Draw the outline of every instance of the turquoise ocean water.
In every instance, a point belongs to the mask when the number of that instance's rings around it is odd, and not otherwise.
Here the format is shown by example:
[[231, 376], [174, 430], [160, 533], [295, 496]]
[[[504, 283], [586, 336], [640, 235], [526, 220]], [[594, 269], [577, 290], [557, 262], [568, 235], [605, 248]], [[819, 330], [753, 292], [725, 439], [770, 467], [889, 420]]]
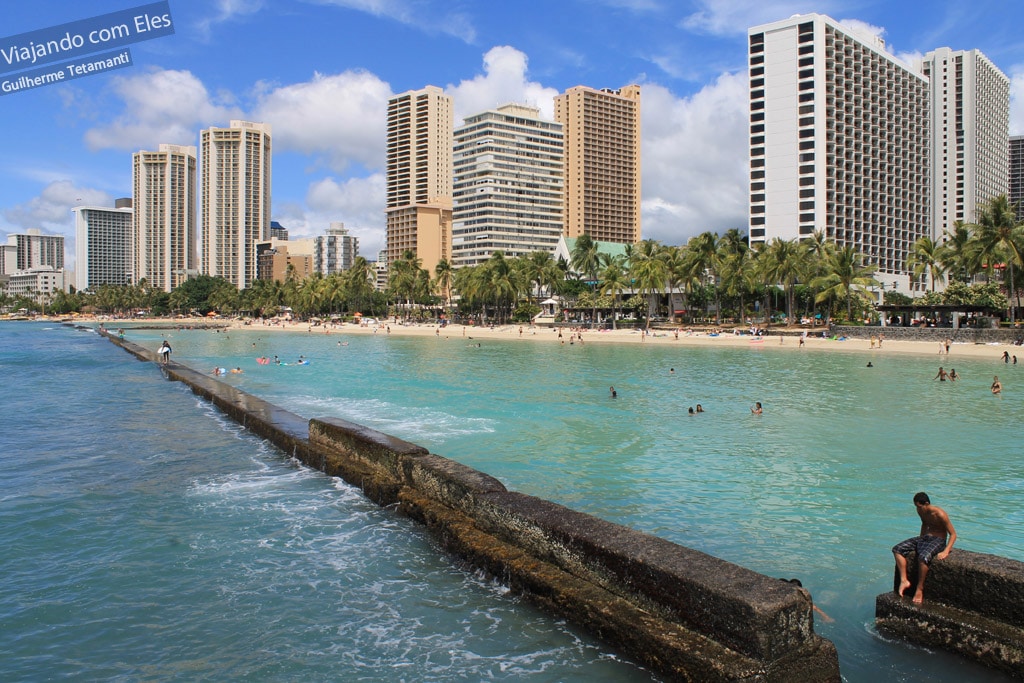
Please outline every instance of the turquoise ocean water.
[[[500, 478], [507, 486], [652, 533], [776, 577], [799, 577], [834, 623], [816, 623], [817, 630], [837, 644], [846, 681], [987, 681], [1001, 678], [952, 656], [888, 642], [873, 631], [874, 597], [892, 586], [891, 546], [920, 528], [910, 497], [922, 489], [951, 514], [963, 548], [1024, 559], [1019, 424], [1024, 404], [1024, 367], [1005, 366], [994, 348], [991, 360], [916, 357], [781, 350], [770, 343], [738, 349], [557, 344], [552, 335], [540, 343], [462, 339], [460, 328], [438, 338], [260, 332], [128, 331], [128, 338], [155, 349], [167, 335], [176, 360], [201, 370], [239, 366], [246, 372], [224, 380], [307, 417], [339, 416], [394, 434]], [[0, 678], [162, 679], [651, 681], [651, 675], [563, 623], [540, 614], [491, 583], [453, 567], [415, 525], [369, 503], [344, 483], [297, 466], [143, 363], [92, 334], [52, 325], [0, 325], [0, 363], [7, 381], [0, 489], [0, 624]], [[257, 365], [262, 355], [310, 359], [310, 365]], [[964, 379], [955, 383], [932, 381], [939, 365], [954, 366]], [[1004, 381], [1002, 400], [987, 392], [994, 373]], [[750, 415], [753, 401], [764, 403], [765, 415]], [[699, 402], [706, 413], [686, 415]]]

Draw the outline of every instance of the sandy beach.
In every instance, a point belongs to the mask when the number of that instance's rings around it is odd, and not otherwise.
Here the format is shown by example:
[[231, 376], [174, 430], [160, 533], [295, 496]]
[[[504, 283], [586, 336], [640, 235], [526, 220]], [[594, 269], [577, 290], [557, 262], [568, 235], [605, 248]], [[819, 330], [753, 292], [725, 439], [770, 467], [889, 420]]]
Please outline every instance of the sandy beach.
[[[689, 333], [684, 327], [677, 336], [673, 330], [655, 330], [653, 334], [644, 335], [636, 329], [602, 330], [582, 330], [583, 344], [602, 344], [613, 343], [663, 346], [741, 348], [803, 352], [825, 352], [928, 356], [945, 359], [947, 354], [939, 354], [940, 344], [934, 341], [885, 340], [881, 347], [872, 348], [869, 339], [848, 339], [843, 341], [820, 338], [821, 329], [810, 331], [802, 349], [799, 342], [798, 332], [794, 330], [785, 335], [773, 334], [757, 339], [747, 334], [736, 335], [730, 330], [716, 336], [696, 329]], [[486, 340], [520, 341], [524, 343], [579, 344], [578, 340], [570, 341], [571, 328], [551, 328], [517, 324], [497, 325], [493, 327], [453, 325], [439, 329], [437, 325], [394, 322], [372, 326], [345, 324], [333, 326], [311, 326], [307, 323], [265, 324], [256, 321], [248, 325], [240, 321], [215, 321], [231, 328], [255, 331], [342, 335], [365, 334], [428, 337], [440, 339], [471, 339], [482, 342]], [[1013, 355], [1018, 351], [1024, 360], [1024, 349], [1010, 344], [982, 344], [953, 342], [947, 355], [951, 359], [958, 357], [1001, 359], [1004, 350]]]

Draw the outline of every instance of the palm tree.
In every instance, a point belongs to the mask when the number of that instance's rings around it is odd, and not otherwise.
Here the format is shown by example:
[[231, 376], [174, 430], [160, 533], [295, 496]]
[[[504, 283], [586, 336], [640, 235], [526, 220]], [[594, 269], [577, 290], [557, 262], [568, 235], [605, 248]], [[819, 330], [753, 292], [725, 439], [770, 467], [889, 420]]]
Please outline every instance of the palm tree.
[[872, 275], [876, 266], [864, 264], [863, 255], [848, 245], [838, 249], [830, 255], [826, 273], [815, 279], [815, 286], [821, 290], [816, 299], [816, 304], [831, 300], [845, 299], [847, 306], [847, 320], [852, 319], [852, 299], [855, 294], [862, 294], [867, 287], [879, 285]]
[[[686, 246], [686, 253], [689, 264], [689, 269], [691, 276], [698, 279], [703, 285], [712, 284], [717, 285], [719, 259], [718, 240], [717, 234], [707, 231], [690, 239]], [[720, 315], [721, 311], [719, 287], [715, 286], [716, 324], [720, 324]]]
[[494, 297], [501, 322], [507, 321], [512, 308], [521, 291], [516, 271], [511, 260], [505, 258], [503, 252], [499, 250], [492, 253], [491, 257], [483, 264], [486, 275], [486, 281], [490, 294]]
[[657, 241], [648, 239], [635, 245], [629, 263], [629, 273], [635, 288], [641, 296], [648, 296], [647, 319], [648, 323], [655, 309], [656, 301], [656, 295], [661, 293], [666, 285], [669, 272], [665, 261], [662, 257], [662, 247]]
[[908, 260], [907, 266], [911, 268], [916, 279], [928, 274], [931, 281], [931, 291], [934, 292], [936, 284], [944, 281], [947, 268], [944, 264], [945, 255], [943, 247], [927, 236], [923, 236], [914, 242], [912, 246], [912, 252]]
[[411, 312], [413, 301], [422, 282], [422, 259], [418, 258], [411, 250], [406, 250], [401, 258], [390, 264], [389, 287], [397, 299], [405, 298], [406, 306], [406, 319], [408, 319]]
[[966, 282], [981, 268], [973, 244], [972, 230], [967, 224], [958, 220], [953, 224], [952, 229], [945, 230], [943, 234], [942, 255], [942, 265], [950, 275], [951, 280]]
[[[597, 273], [601, 265], [599, 246], [589, 235], [583, 234], [577, 238], [571, 253], [571, 266], [576, 272], [585, 276], [590, 284], [592, 290], [596, 292], [597, 280]], [[592, 313], [591, 324], [596, 323], [596, 294]]]
[[781, 284], [786, 294], [786, 304], [787, 318], [792, 325], [793, 317], [793, 293], [796, 284], [799, 280], [803, 269], [803, 261], [798, 242], [794, 240], [783, 240], [775, 237], [767, 246], [763, 263], [765, 277], [767, 285]]
[[435, 284], [436, 288], [445, 298], [446, 310], [451, 308], [451, 293], [453, 274], [453, 266], [449, 260], [442, 258], [435, 267]]
[[625, 257], [617, 256], [608, 260], [600, 274], [600, 294], [611, 294], [613, 302], [612, 328], [616, 330], [616, 323], [619, 299], [622, 292], [631, 287], [631, 280], [625, 268]]
[[[1008, 289], [1009, 299], [1016, 296], [1013, 277], [1015, 265], [1024, 265], [1022, 258], [1024, 251], [1024, 225], [1018, 224], [1014, 209], [1005, 193], [990, 200], [978, 210], [978, 221], [975, 230], [979, 254], [987, 264], [990, 274], [998, 261], [1005, 261], [1008, 280]], [[1015, 305], [1010, 305], [1011, 322], [1015, 322]]]

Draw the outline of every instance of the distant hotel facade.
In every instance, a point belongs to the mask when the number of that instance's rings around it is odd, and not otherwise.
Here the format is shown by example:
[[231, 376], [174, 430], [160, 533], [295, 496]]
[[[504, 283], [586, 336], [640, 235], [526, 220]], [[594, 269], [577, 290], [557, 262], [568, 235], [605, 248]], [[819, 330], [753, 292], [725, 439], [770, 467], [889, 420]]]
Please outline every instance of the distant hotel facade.
[[132, 199], [118, 199], [113, 207], [83, 206], [74, 208], [76, 245], [75, 286], [78, 291], [91, 290], [103, 285], [121, 286], [135, 284], [135, 244]]
[[452, 199], [452, 155], [453, 99], [436, 86], [428, 86], [423, 89], [403, 93], [389, 99], [387, 112], [386, 205], [386, 250], [389, 263], [398, 260], [407, 250], [421, 260], [422, 267], [432, 274], [439, 260], [451, 258]]
[[1009, 138], [1009, 163], [1008, 194], [1009, 199], [1016, 207], [1017, 222], [1024, 221], [1024, 135], [1020, 136], [1013, 136]]
[[350, 235], [342, 222], [331, 222], [326, 234], [314, 237], [313, 268], [315, 272], [325, 275], [342, 272], [351, 268], [355, 259], [358, 255], [358, 238]]
[[539, 108], [510, 104], [469, 117], [454, 131], [452, 261], [455, 267], [477, 265], [484, 262], [496, 251], [502, 251], [506, 257], [514, 258], [538, 251], [553, 253], [563, 232], [564, 182], [562, 125], [541, 119]]
[[750, 242], [756, 244], [778, 239], [805, 239], [818, 229], [840, 247], [851, 246], [878, 266], [878, 277], [898, 281], [903, 290], [910, 286], [905, 267], [915, 240], [931, 234], [928, 201], [930, 171], [928, 137], [929, 113], [928, 80], [887, 54], [881, 41], [862, 39], [829, 18], [812, 13], [753, 28], [749, 32], [750, 118]]
[[158, 151], [141, 151], [133, 154], [134, 255], [136, 280], [147, 279], [148, 286], [168, 292], [183, 283], [196, 268], [197, 254], [196, 213], [197, 187], [197, 147], [161, 144]]
[[271, 204], [271, 128], [269, 124], [232, 120], [228, 128], [211, 127], [200, 132], [202, 251], [200, 270], [205, 274], [226, 279], [240, 289], [248, 287], [257, 276], [256, 243], [269, 240]]
[[973, 223], [977, 221], [977, 209], [990, 199], [1008, 191], [1009, 159], [1009, 118], [1010, 80], [978, 50], [954, 51], [948, 48], [941, 48], [925, 54], [921, 71], [929, 78], [931, 107], [930, 152], [933, 165], [931, 184], [933, 238], [937, 240], [958, 221]]
[[806, 14], [749, 29], [749, 216], [751, 244], [807, 238], [819, 230], [838, 246], [852, 246], [877, 267], [876, 278], [907, 292], [926, 286], [912, 277], [907, 264], [915, 241], [924, 236], [939, 240], [954, 220], [974, 221], [977, 204], [1006, 190], [1008, 89], [1004, 76], [982, 54], [936, 50], [926, 56], [919, 72], [892, 57], [878, 37], [859, 35], [824, 15]]
[[607, 89], [599, 90], [582, 86], [574, 87], [555, 97], [555, 120], [563, 126], [565, 163], [564, 235], [571, 238], [586, 234], [598, 241], [633, 243], [641, 240], [641, 131], [640, 86], [630, 85], [617, 90]]

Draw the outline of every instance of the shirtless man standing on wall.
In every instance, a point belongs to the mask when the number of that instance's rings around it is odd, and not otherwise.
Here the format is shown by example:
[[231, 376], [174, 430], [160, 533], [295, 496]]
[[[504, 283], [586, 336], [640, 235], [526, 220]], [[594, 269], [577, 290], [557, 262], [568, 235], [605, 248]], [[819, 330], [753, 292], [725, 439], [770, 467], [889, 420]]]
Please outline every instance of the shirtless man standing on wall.
[[931, 504], [928, 495], [922, 491], [915, 495], [913, 500], [922, 522], [920, 536], [905, 540], [892, 548], [900, 578], [900, 584], [897, 592], [901, 597], [910, 584], [907, 574], [907, 556], [912, 552], [916, 552], [918, 564], [918, 577], [917, 586], [912, 602], [922, 604], [924, 582], [933, 559], [944, 560], [949, 554], [957, 538], [957, 534], [946, 512], [940, 508]]

